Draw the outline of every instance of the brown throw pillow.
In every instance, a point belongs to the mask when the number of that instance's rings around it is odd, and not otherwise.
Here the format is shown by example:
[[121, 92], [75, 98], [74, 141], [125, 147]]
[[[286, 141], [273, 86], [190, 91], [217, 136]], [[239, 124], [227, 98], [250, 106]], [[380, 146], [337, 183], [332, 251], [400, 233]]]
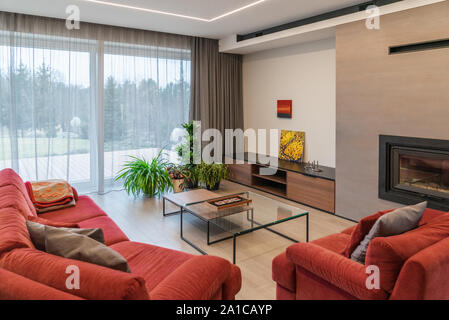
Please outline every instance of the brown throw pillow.
[[105, 243], [104, 236], [102, 229], [97, 228], [93, 229], [83, 229], [75, 228], [55, 227], [42, 224], [35, 222], [30, 221], [26, 221], [27, 228], [31, 239], [36, 248], [36, 249], [40, 250], [45, 251], [45, 236], [46, 234], [45, 229], [46, 225], [48, 228], [55, 229], [63, 230], [87, 236], [95, 240], [104, 244]]
[[45, 226], [45, 246], [46, 252], [63, 257], [88, 262], [117, 270], [130, 273], [131, 272], [126, 259], [114, 250], [103, 244], [85, 235], [71, 232], [60, 228], [56, 228]]
[[377, 237], [387, 237], [401, 234], [416, 228], [427, 206], [427, 202], [423, 202], [416, 205], [400, 208], [379, 217], [369, 232], [352, 253], [350, 258], [353, 260], [364, 264], [367, 250], [371, 240]]

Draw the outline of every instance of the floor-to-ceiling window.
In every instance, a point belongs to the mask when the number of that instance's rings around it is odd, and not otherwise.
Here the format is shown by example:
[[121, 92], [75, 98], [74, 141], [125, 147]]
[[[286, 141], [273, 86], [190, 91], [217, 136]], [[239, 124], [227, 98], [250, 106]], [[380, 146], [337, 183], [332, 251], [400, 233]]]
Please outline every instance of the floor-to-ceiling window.
[[92, 86], [91, 71], [95, 45], [93, 41], [70, 40], [58, 37], [41, 36], [21, 33], [3, 32], [0, 38], [0, 167], [14, 167], [25, 180], [39, 180], [60, 178], [70, 180], [73, 184], [92, 184], [91, 151], [92, 130], [95, 125], [91, 114], [95, 107], [94, 90]]
[[104, 190], [104, 185], [110, 186], [127, 155], [142, 155], [149, 159], [163, 147], [172, 152], [174, 144], [171, 140], [172, 132], [188, 119], [189, 111], [191, 66], [189, 49], [154, 45], [140, 45], [98, 40], [6, 31], [0, 32], [0, 168], [12, 167], [26, 180], [36, 180], [62, 178], [85, 190]]
[[121, 43], [105, 42], [104, 47], [104, 93], [103, 97], [104, 113], [104, 167], [105, 179], [112, 179], [129, 155], [136, 156], [143, 156], [147, 159], [151, 159], [161, 148], [165, 148], [168, 154], [173, 150], [173, 141], [171, 137], [174, 130], [188, 120], [189, 114], [190, 86], [190, 50], [151, 46], [140, 46]]

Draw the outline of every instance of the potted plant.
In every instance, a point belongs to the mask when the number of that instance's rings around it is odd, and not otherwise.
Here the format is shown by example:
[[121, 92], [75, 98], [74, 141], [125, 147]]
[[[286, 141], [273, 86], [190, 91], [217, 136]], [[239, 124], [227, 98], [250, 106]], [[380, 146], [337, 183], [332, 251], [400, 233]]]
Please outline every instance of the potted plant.
[[193, 122], [191, 122], [182, 124], [182, 126], [186, 131], [185, 142], [179, 145], [176, 149], [181, 161], [183, 164], [182, 171], [185, 177], [185, 186], [190, 189], [198, 188], [199, 178], [199, 170], [198, 165], [193, 163], [194, 161], [194, 150], [193, 146], [194, 138], [194, 131], [195, 127]]
[[220, 163], [221, 164], [215, 163], [208, 164], [203, 162], [199, 167], [199, 180], [205, 184], [208, 190], [218, 190], [222, 179], [226, 179], [228, 175], [228, 169], [227, 165]]
[[124, 187], [127, 193], [136, 196], [143, 194], [149, 197], [153, 197], [157, 195], [159, 197], [164, 193], [170, 191], [173, 186], [169, 173], [167, 170], [168, 163], [162, 158], [162, 149], [158, 155], [149, 162], [144, 159], [146, 158], [141, 158], [130, 156], [132, 160], [124, 164], [124, 166], [118, 173], [116, 181], [123, 179], [124, 181]]
[[190, 165], [186, 165], [182, 166], [181, 171], [183, 174], [185, 178], [185, 184], [184, 184], [186, 188], [193, 189], [198, 188], [199, 182], [199, 166], [194, 164]]
[[173, 191], [176, 193], [181, 192], [184, 190], [184, 186], [185, 178], [181, 170], [181, 169], [176, 166], [172, 166], [167, 168], [168, 171], [170, 176], [173, 187]]

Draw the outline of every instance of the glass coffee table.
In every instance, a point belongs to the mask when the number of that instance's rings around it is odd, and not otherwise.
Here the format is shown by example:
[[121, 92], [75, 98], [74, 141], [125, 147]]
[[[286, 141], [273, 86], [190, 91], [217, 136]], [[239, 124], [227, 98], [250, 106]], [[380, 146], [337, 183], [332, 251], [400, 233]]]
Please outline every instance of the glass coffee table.
[[[304, 210], [252, 192], [243, 192], [230, 195], [241, 196], [251, 199], [253, 201], [247, 205], [217, 210], [212, 208], [204, 202], [215, 199], [213, 198], [190, 203], [181, 206], [180, 215], [180, 227], [181, 239], [203, 254], [207, 253], [185, 237], [183, 227], [184, 215], [188, 214], [202, 221], [207, 224], [207, 245], [210, 245], [233, 238], [233, 262], [235, 265], [236, 259], [236, 251], [237, 237], [261, 229], [265, 229], [289, 240], [294, 242], [298, 241], [270, 228], [271, 226], [295, 219], [305, 217], [306, 221], [306, 241], [309, 242], [309, 213]], [[210, 235], [211, 226], [216, 227], [224, 233], [228, 235], [216, 240], [210, 241]], [[216, 197], [219, 198], [224, 195]]]

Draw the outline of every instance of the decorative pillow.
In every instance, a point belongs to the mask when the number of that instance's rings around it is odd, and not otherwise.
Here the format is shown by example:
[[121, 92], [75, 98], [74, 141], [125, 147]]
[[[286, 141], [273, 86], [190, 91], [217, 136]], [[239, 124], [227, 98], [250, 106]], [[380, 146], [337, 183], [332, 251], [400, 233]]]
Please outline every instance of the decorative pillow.
[[440, 241], [449, 237], [449, 213], [444, 213], [415, 229], [400, 235], [388, 237], [380, 237], [372, 240], [369, 247], [366, 258], [366, 265], [378, 265], [380, 272], [380, 287], [388, 292], [392, 292], [400, 272], [407, 260], [419, 252]]
[[105, 243], [104, 236], [102, 229], [90, 229], [68, 228], [60, 227], [58, 228], [30, 221], [26, 221], [27, 228], [29, 232], [32, 241], [36, 248], [36, 249], [44, 251], [46, 250], [45, 244], [46, 238], [46, 231], [51, 229], [52, 230], [60, 230], [67, 231], [73, 233], [84, 235], [104, 244]]
[[418, 227], [419, 222], [427, 206], [427, 201], [415, 205], [401, 208], [400, 208], [379, 217], [373, 226], [370, 231], [360, 243], [351, 255], [351, 259], [358, 262], [365, 263], [365, 258], [368, 247], [371, 240], [377, 237], [388, 237], [404, 233]]
[[45, 226], [45, 248], [48, 253], [70, 259], [83, 261], [121, 271], [130, 273], [131, 272], [126, 259], [117, 252], [102, 243], [95, 240], [85, 235], [75, 233], [59, 228], [54, 228]]
[[345, 257], [350, 258], [352, 253], [369, 232], [377, 220], [379, 218], [385, 214], [395, 210], [393, 209], [390, 210], [380, 211], [376, 213], [366, 217], [359, 221], [355, 228], [352, 232], [350, 241], [347, 243], [346, 247], [342, 253]]

